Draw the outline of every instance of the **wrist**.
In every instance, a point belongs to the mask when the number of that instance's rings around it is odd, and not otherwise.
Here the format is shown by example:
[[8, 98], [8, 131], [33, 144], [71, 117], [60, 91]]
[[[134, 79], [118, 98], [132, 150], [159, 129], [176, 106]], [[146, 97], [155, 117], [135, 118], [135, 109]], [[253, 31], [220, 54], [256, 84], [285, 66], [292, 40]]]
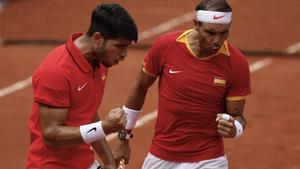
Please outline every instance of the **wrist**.
[[120, 141], [129, 141], [129, 139], [133, 138], [133, 134], [130, 132], [125, 131], [127, 130], [120, 130], [118, 133], [118, 137]]
[[128, 140], [123, 140], [117, 139], [118, 141], [118, 145], [123, 146], [129, 146], [130, 141]]
[[126, 123], [125, 129], [128, 130], [132, 130], [135, 126], [136, 122], [138, 118], [138, 116], [141, 111], [142, 110], [136, 110], [128, 108], [124, 105], [123, 108], [124, 114], [125, 112], [126, 120], [127, 120]]
[[236, 134], [234, 138], [236, 139], [241, 137], [243, 133], [243, 127], [241, 123], [237, 120], [234, 120], [234, 124], [236, 128]]
[[104, 133], [109, 134], [111, 133], [111, 130], [109, 126], [109, 123], [104, 119], [101, 124], [102, 130], [103, 128]]
[[106, 135], [104, 131], [103, 130], [102, 125], [102, 121], [99, 121], [97, 122], [84, 125], [82, 125], [79, 127], [80, 133], [82, 138], [85, 143], [90, 143], [95, 141], [98, 140], [105, 138]]
[[244, 128], [243, 130], [243, 126], [242, 123], [238, 120], [234, 119], [233, 117], [228, 114], [221, 114], [221, 118], [224, 120], [229, 122], [229, 121], [233, 120], [233, 123], [236, 129], [235, 136], [232, 138], [237, 139], [242, 136]]

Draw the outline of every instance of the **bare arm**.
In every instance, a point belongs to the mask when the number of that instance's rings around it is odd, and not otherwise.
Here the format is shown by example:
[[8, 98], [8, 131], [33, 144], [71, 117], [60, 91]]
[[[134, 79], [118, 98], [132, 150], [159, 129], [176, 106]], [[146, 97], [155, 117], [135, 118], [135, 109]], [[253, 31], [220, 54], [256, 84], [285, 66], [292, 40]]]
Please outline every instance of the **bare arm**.
[[[126, 101], [125, 104], [126, 107], [134, 110], [138, 110], [142, 109], [146, 96], [148, 89], [154, 82], [156, 78], [148, 75], [141, 69], [136, 78], [132, 86]], [[129, 163], [130, 153], [129, 140], [123, 140], [125, 141], [118, 140], [118, 143], [113, 153], [117, 164], [123, 159], [125, 160], [125, 164]], [[128, 133], [132, 132], [130, 131], [132, 130], [127, 130]]]
[[[104, 165], [104, 167], [109, 168], [115, 168], [117, 167], [114, 159], [110, 148], [105, 138], [100, 140], [96, 141], [92, 143], [91, 144], [93, 148], [97, 154], [99, 158], [100, 158]], [[95, 122], [100, 120], [100, 119], [97, 113], [95, 116]]]
[[220, 135], [226, 138], [234, 138], [236, 134], [236, 128], [234, 124], [234, 120], [235, 120], [239, 121], [243, 128], [245, 129], [246, 125], [246, 120], [243, 115], [244, 107], [246, 100], [242, 100], [232, 101], [227, 100], [226, 104], [227, 110], [227, 112], [225, 112], [231, 116], [233, 116], [228, 120], [230, 121], [223, 120], [218, 114], [217, 121], [219, 122], [218, 125], [218, 131]]
[[[146, 96], [148, 89], [154, 82], [156, 78], [157, 77], [153, 77], [147, 74], [141, 69], [132, 85], [131, 89], [125, 103], [125, 106], [130, 109], [137, 110], [141, 110], [143, 106]], [[127, 129], [128, 132], [131, 132], [131, 130]]]
[[[79, 127], [66, 126], [65, 123], [68, 111], [68, 109], [64, 108], [60, 108], [50, 107], [39, 103], [39, 109], [41, 125], [41, 130], [43, 137], [45, 145], [50, 146], [69, 146], [84, 143], [81, 135]], [[107, 116], [102, 122], [102, 128], [106, 135], [107, 134], [118, 131], [124, 128], [125, 119], [121, 108], [115, 109], [110, 111]]]
[[238, 101], [227, 101], [226, 103], [227, 109], [227, 113], [233, 117], [234, 117], [234, 119], [239, 121], [242, 125], [245, 130], [246, 124], [246, 118], [245, 120], [244, 115], [243, 113], [246, 100], [240, 100]]
[[75, 127], [65, 126], [65, 122], [68, 111], [68, 109], [64, 108], [59, 108], [49, 107], [45, 105], [41, 104], [39, 104], [39, 110], [40, 114], [41, 126], [44, 142], [47, 146], [70, 146], [76, 144], [84, 143], [79, 130], [79, 127]]
[[145, 99], [148, 89], [154, 82], [156, 78], [148, 75], [144, 73], [142, 69], [141, 69], [131, 88], [130, 92], [125, 103], [126, 107], [136, 110], [140, 110], [142, 107], [144, 103]]

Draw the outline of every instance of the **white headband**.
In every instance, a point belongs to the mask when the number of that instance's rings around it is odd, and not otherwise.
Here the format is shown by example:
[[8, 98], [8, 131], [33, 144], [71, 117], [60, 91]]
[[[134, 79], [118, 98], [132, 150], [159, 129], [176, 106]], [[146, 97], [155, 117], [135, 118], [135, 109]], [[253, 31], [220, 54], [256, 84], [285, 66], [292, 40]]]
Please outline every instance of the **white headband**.
[[224, 12], [212, 11], [198, 10], [196, 16], [197, 14], [197, 21], [200, 22], [210, 23], [221, 24], [229, 24], [231, 22], [232, 12]]

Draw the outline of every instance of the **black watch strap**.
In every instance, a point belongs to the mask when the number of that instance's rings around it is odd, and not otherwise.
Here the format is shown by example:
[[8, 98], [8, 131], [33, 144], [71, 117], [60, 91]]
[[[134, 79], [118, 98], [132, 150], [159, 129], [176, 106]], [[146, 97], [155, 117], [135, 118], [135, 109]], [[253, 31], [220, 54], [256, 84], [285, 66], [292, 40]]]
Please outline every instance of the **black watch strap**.
[[125, 141], [123, 140], [128, 140], [132, 138], [133, 138], [133, 134], [132, 133], [128, 133], [124, 130], [122, 130], [118, 132], [118, 137], [119, 139]]

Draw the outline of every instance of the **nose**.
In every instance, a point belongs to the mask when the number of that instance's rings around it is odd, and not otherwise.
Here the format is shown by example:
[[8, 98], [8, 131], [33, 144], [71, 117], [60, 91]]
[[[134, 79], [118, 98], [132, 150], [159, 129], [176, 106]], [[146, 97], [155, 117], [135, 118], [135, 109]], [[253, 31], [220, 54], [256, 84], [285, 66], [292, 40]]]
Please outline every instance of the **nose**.
[[127, 56], [127, 52], [121, 52], [120, 54], [121, 60], [124, 60]]
[[213, 44], [215, 45], [219, 45], [218, 46], [222, 43], [222, 39], [220, 35], [218, 34], [216, 34], [213, 40]]

